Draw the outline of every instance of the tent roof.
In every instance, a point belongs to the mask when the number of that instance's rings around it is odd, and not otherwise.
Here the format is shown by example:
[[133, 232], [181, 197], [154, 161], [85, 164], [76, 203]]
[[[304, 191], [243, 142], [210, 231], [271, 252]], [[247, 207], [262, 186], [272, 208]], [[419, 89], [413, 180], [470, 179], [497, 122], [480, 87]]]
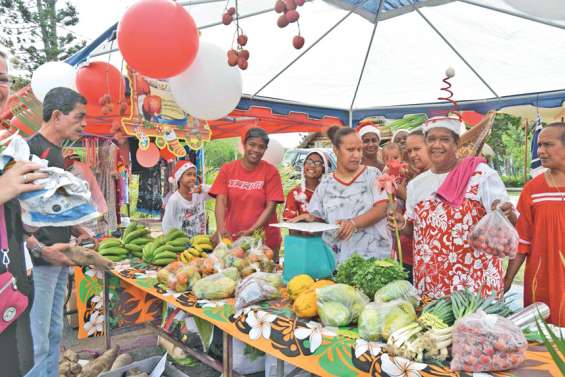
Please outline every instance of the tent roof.
[[[307, 41], [302, 50], [295, 50], [290, 41], [299, 31], [293, 23], [283, 30], [276, 26], [277, 15], [272, 8], [273, 0], [239, 0], [240, 25], [249, 37], [248, 48], [250, 52], [249, 69], [243, 72], [244, 96], [238, 108], [245, 109], [248, 105], [269, 106], [278, 114], [297, 109], [319, 119], [325, 115], [340, 117], [345, 123], [355, 122], [369, 115], [384, 115], [391, 118], [442, 106], [438, 99], [446, 67], [454, 67], [457, 75], [451, 80], [455, 97], [465, 109], [488, 109], [525, 104], [552, 107], [561, 106], [565, 98], [565, 24], [532, 18], [511, 9], [501, 0], [312, 0], [300, 8], [300, 31]], [[231, 48], [235, 25], [225, 26], [220, 22], [225, 3], [214, 0], [194, 0], [187, 7], [201, 29], [201, 40], [213, 43], [226, 50]], [[108, 55], [100, 55], [103, 51], [114, 50], [109, 60], [119, 67], [123, 61], [114, 41], [88, 47], [68, 60], [75, 65], [86, 59], [108, 60]], [[115, 25], [105, 33], [104, 40], [113, 34]]]

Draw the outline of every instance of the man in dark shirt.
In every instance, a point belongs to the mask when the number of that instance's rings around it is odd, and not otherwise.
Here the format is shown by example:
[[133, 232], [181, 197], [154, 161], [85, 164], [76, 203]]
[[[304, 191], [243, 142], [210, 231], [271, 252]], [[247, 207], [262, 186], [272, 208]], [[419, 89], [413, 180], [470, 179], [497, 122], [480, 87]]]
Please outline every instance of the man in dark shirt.
[[[72, 264], [62, 251], [70, 246], [71, 235], [77, 237], [79, 242], [91, 238], [87, 231], [80, 227], [42, 227], [26, 241], [34, 262], [33, 276], [35, 288], [35, 295], [31, 315], [35, 365], [27, 376], [50, 377], [58, 377], [59, 351], [63, 328], [63, 317], [65, 293], [67, 282], [68, 266]], [[64, 168], [62, 145], [65, 140], [78, 140], [86, 124], [86, 99], [69, 88], [55, 88], [48, 92], [43, 103], [43, 124], [39, 132], [28, 140], [31, 153], [49, 161], [49, 166]]]

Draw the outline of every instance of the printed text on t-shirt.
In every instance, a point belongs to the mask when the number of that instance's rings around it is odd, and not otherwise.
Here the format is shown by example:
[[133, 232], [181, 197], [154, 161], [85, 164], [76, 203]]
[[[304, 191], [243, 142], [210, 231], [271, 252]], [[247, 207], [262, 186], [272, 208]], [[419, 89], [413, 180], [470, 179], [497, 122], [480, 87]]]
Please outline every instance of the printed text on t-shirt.
[[254, 190], [260, 190], [262, 189], [264, 185], [264, 181], [259, 181], [251, 182], [243, 181], [236, 179], [231, 179], [228, 183], [228, 187], [231, 188], [236, 188], [249, 191]]

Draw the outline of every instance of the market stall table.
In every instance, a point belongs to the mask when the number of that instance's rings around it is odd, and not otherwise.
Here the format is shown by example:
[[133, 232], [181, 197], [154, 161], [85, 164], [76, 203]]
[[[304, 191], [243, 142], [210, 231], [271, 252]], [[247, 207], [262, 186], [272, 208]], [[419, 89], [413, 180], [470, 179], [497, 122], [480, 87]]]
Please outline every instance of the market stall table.
[[[234, 299], [213, 301], [199, 300], [190, 292], [179, 294], [164, 290], [159, 286], [154, 273], [134, 264], [122, 269], [118, 268], [110, 272], [123, 281], [189, 314], [210, 322], [224, 332], [224, 376], [232, 376], [231, 365], [231, 341], [233, 337], [280, 360], [286, 361], [315, 375], [340, 377], [366, 375], [377, 376], [399, 375], [444, 376], [469, 376], [473, 374], [450, 371], [448, 365], [416, 363], [393, 357], [381, 357], [379, 343], [370, 343], [360, 339], [355, 328], [324, 328], [320, 323], [297, 318], [293, 313], [287, 299], [265, 302], [235, 314]], [[560, 374], [557, 367], [543, 346], [530, 344], [524, 364], [520, 368], [510, 371], [490, 374], [497, 376], [556, 376]], [[106, 333], [108, 345], [111, 335], [108, 318], [106, 318]]]

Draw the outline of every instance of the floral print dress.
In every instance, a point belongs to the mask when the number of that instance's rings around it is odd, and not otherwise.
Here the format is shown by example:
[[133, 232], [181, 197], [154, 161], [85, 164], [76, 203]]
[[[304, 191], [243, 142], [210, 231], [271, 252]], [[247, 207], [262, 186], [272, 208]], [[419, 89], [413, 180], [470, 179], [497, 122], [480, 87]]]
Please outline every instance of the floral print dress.
[[508, 201], [508, 196], [504, 185], [497, 173], [485, 164], [480, 164], [471, 178], [469, 182], [463, 203], [460, 207], [454, 208], [438, 198], [435, 194], [448, 174], [435, 174], [430, 171], [425, 172], [410, 182], [408, 186], [407, 215], [414, 225], [414, 283], [420, 294], [432, 299], [440, 298], [457, 290], [468, 289], [474, 292], [479, 292], [484, 296], [492, 294], [500, 295], [503, 290], [503, 278], [502, 259], [472, 249], [468, 240], [468, 235], [481, 218], [490, 210], [492, 204], [495, 200]]

